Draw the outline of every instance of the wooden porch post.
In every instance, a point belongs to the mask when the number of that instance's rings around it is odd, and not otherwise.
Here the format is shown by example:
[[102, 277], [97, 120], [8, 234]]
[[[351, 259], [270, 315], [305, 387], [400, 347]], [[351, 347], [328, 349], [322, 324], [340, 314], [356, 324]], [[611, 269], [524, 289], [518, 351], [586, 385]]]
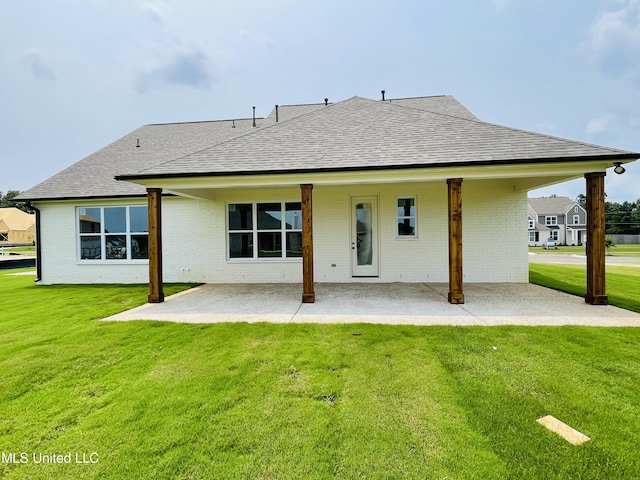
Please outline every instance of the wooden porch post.
[[587, 256], [587, 281], [585, 302], [594, 305], [608, 305], [605, 282], [605, 201], [604, 182], [605, 172], [585, 173], [586, 185], [587, 234], [586, 250]]
[[147, 188], [148, 200], [148, 237], [149, 269], [149, 288], [148, 303], [159, 303], [164, 302], [162, 264], [161, 200], [162, 189], [158, 188]]
[[455, 178], [453, 179], [447, 179], [448, 189], [448, 202], [449, 264], [449, 286], [448, 301], [452, 304], [464, 304], [463, 283], [462, 240], [462, 195], [461, 186], [463, 178]]
[[312, 194], [313, 184], [301, 184], [302, 232], [302, 255], [303, 277], [303, 303], [315, 303], [314, 281], [313, 240], [312, 200]]

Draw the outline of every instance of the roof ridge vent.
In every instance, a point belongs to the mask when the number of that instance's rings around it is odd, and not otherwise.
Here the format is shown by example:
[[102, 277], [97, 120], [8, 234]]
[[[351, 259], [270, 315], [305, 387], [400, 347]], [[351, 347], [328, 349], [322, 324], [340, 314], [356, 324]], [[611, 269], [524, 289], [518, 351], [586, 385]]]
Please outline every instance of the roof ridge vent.
[[382, 101], [385, 101], [385, 90], [383, 89], [382, 91], [381, 89]]

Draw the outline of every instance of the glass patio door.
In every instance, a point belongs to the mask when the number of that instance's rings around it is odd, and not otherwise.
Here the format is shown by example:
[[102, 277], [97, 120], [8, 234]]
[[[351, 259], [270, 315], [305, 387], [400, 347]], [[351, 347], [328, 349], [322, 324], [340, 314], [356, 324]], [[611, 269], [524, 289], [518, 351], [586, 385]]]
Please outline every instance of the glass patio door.
[[377, 197], [369, 196], [367, 197], [352, 197], [352, 236], [351, 240], [352, 264], [352, 274], [354, 277], [363, 276], [379, 276], [378, 259], [378, 236], [377, 213]]

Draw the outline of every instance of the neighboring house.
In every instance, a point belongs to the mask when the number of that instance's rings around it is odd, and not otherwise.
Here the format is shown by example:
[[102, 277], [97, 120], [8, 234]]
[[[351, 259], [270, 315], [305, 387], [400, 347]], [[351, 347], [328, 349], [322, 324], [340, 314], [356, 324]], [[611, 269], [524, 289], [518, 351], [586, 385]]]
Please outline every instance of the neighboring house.
[[35, 240], [36, 219], [34, 215], [29, 214], [17, 208], [11, 207], [0, 208], [0, 245], [22, 245], [33, 244]]
[[[595, 202], [604, 202], [604, 172], [616, 162], [631, 162], [640, 154], [592, 145], [483, 122], [450, 95], [377, 101], [355, 97], [340, 102], [276, 107], [267, 118], [143, 126], [20, 195], [37, 209], [42, 237], [38, 277], [39, 283], [150, 283], [149, 301], [163, 301], [162, 282], [248, 283], [301, 282], [304, 302], [315, 300], [313, 282], [449, 282], [449, 302], [463, 303], [463, 282], [528, 282], [528, 261], [523, 218], [527, 211], [527, 191], [542, 186], [584, 176]], [[607, 300], [599, 290], [588, 291], [587, 298]]]
[[528, 198], [528, 246], [541, 246], [546, 243], [547, 239], [551, 239], [561, 245], [580, 245], [586, 242], [586, 233], [587, 213], [585, 209], [573, 200], [567, 197], [550, 196], [552, 197]]

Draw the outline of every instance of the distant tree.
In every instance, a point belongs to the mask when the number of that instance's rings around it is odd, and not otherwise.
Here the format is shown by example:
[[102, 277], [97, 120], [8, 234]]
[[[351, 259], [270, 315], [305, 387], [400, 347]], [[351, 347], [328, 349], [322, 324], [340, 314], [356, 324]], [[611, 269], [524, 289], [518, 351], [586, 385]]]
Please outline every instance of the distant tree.
[[28, 213], [32, 213], [30, 209], [23, 203], [16, 202], [14, 199], [16, 197], [22, 192], [18, 190], [8, 190], [5, 195], [0, 190], [0, 208], [13, 207], [17, 208], [24, 211]]
[[634, 202], [626, 201], [622, 203], [612, 202], [605, 202], [606, 230], [606, 234], [640, 234], [640, 199]]
[[581, 207], [586, 209], [586, 196], [583, 194], [579, 194], [576, 198], [575, 200]]

